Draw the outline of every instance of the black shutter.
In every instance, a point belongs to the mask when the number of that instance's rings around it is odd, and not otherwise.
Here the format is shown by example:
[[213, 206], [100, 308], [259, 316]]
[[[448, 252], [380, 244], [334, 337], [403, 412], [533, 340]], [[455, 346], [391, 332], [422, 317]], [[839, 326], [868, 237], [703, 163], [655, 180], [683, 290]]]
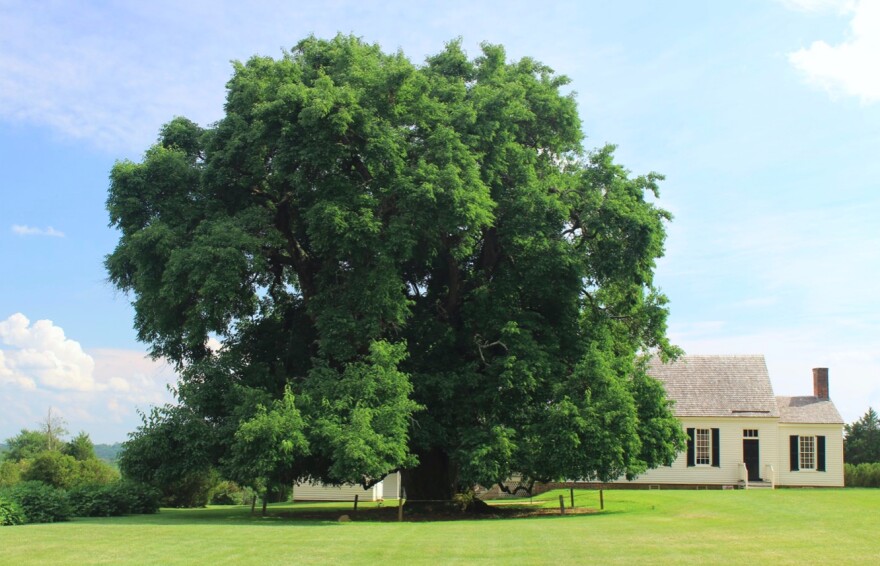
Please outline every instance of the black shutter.
[[686, 430], [688, 438], [687, 443], [687, 467], [695, 467], [695, 462], [694, 441], [695, 429], [693, 428], [687, 428]]
[[790, 435], [790, 471], [799, 471], [799, 437], [796, 435]]
[[719, 428], [711, 428], [712, 436], [712, 467], [720, 467], [720, 432]]
[[825, 455], [825, 436], [817, 436], [817, 462], [816, 460], [817, 471], [826, 472]]

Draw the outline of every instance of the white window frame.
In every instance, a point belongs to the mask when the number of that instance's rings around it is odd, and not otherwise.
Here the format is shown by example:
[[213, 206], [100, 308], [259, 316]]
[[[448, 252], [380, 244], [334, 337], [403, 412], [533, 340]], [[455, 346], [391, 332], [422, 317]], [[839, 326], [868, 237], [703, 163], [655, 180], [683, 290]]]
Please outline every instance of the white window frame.
[[806, 471], [816, 471], [817, 449], [817, 440], [815, 435], [800, 435], [798, 442], [799, 447], [798, 454], [798, 458], [799, 470]]
[[694, 431], [694, 464], [697, 466], [711, 466], [712, 460], [712, 430], [709, 428], [696, 428]]

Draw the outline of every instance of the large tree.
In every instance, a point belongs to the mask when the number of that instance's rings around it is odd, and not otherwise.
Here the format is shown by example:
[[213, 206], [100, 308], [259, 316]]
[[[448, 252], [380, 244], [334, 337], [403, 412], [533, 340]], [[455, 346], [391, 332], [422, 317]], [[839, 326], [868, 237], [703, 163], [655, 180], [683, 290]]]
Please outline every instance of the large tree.
[[863, 463], [880, 463], [880, 419], [874, 409], [869, 407], [868, 411], [859, 419], [852, 423], [845, 425], [844, 459], [846, 463], [855, 465]]
[[[194, 466], [232, 465], [231, 474], [250, 468], [279, 482], [304, 478], [368, 485], [401, 468], [406, 492], [411, 499], [444, 499], [477, 483], [488, 485], [519, 473], [527, 480], [632, 476], [672, 460], [683, 439], [661, 387], [643, 373], [645, 355], [675, 353], [665, 337], [666, 298], [653, 287], [655, 260], [662, 255], [668, 213], [653, 204], [660, 175], [632, 176], [614, 161], [611, 145], [585, 154], [574, 96], [563, 92], [567, 79], [529, 57], [509, 63], [501, 46], [488, 45], [471, 61], [455, 41], [417, 67], [400, 52], [389, 54], [354, 37], [339, 36], [330, 41], [307, 38], [279, 60], [259, 56], [235, 65], [222, 120], [205, 129], [182, 117], [168, 123], [141, 163], [122, 161], [113, 167], [108, 205], [112, 225], [122, 233], [118, 245], [105, 261], [112, 283], [132, 296], [138, 337], [180, 370], [179, 405], [155, 412], [133, 440], [180, 421], [200, 434]], [[281, 446], [273, 427], [256, 427], [271, 415], [295, 429], [296, 438]], [[258, 437], [263, 457], [246, 448], [250, 437]]]

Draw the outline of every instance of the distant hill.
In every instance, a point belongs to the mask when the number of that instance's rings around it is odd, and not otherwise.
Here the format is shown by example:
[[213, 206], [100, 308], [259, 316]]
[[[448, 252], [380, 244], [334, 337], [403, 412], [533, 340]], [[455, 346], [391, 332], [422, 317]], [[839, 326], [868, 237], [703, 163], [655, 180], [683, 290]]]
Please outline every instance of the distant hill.
[[8, 448], [6, 444], [0, 443], [0, 454], [4, 453]]
[[115, 462], [122, 448], [122, 442], [111, 444], [94, 444], [95, 455], [100, 459], [109, 462]]

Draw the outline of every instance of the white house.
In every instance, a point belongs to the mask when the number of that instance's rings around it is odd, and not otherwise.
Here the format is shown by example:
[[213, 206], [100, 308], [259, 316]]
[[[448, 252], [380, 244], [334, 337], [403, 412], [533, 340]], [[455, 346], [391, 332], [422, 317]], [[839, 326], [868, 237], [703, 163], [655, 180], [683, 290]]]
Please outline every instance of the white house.
[[385, 477], [383, 481], [379, 482], [369, 489], [364, 489], [359, 485], [348, 484], [339, 486], [333, 486], [312, 482], [296, 483], [293, 488], [293, 501], [353, 501], [357, 495], [360, 502], [377, 501], [388, 499], [396, 499], [400, 498], [401, 481], [399, 472], [394, 472]]
[[651, 470], [631, 482], [659, 486], [668, 485], [717, 486], [722, 485], [843, 486], [843, 420], [829, 397], [828, 368], [813, 369], [813, 396], [783, 397], [774, 395], [763, 356], [684, 356], [667, 365], [653, 359], [648, 373], [663, 383], [669, 398], [675, 401], [674, 410], [688, 436], [687, 448], [671, 465]]

